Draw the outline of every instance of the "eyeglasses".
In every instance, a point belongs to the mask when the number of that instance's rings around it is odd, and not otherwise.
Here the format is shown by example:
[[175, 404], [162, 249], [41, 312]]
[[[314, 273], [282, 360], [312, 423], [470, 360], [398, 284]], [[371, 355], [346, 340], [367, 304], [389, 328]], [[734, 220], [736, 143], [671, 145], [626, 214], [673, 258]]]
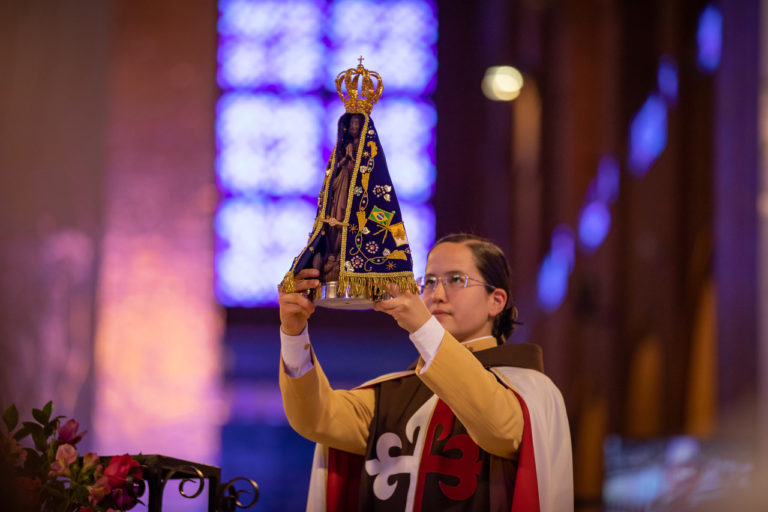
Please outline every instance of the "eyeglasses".
[[421, 295], [430, 295], [435, 291], [439, 282], [443, 282], [444, 290], [448, 293], [460, 289], [468, 287], [471, 281], [487, 287], [492, 290], [497, 288], [488, 283], [471, 277], [464, 273], [456, 272], [448, 272], [442, 276], [428, 275], [417, 279], [417, 284]]

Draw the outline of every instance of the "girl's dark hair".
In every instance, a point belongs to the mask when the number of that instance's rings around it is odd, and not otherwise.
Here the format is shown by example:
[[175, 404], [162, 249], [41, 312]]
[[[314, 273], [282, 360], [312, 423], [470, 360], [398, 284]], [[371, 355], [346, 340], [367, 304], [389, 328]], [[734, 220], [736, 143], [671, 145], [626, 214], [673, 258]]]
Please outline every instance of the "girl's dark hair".
[[485, 238], [470, 234], [461, 233], [444, 236], [434, 244], [433, 248], [442, 243], [461, 243], [469, 247], [472, 252], [475, 265], [479, 270], [484, 281], [495, 288], [503, 289], [507, 295], [507, 301], [504, 308], [494, 319], [492, 334], [497, 340], [499, 344], [503, 343], [511, 334], [517, 323], [518, 311], [512, 300], [511, 289], [511, 273], [506, 257], [501, 249], [493, 242]]

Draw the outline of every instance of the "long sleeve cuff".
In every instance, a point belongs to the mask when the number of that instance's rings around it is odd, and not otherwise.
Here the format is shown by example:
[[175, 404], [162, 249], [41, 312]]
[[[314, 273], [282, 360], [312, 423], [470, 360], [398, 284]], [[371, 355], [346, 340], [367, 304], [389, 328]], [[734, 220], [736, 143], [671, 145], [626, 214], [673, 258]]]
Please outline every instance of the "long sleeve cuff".
[[422, 373], [426, 371], [434, 358], [439, 348], [445, 332], [444, 328], [433, 315], [427, 322], [409, 336], [425, 362], [419, 372]]
[[295, 336], [287, 335], [280, 328], [281, 346], [281, 353], [287, 374], [294, 379], [302, 376], [314, 367], [311, 357], [310, 344], [307, 326], [303, 332]]

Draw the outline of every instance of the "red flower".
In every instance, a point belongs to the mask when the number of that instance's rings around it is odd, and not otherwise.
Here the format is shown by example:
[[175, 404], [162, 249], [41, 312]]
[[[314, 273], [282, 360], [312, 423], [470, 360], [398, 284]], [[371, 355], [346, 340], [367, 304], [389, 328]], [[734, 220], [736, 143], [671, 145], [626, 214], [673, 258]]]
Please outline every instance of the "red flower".
[[104, 471], [104, 476], [107, 477], [110, 487], [114, 488], [121, 487], [125, 484], [128, 477], [137, 478], [142, 478], [142, 473], [139, 467], [139, 463], [128, 454], [112, 457], [108, 466]]
[[79, 424], [75, 419], [71, 419], [58, 429], [58, 440], [64, 443], [77, 444], [88, 431], [79, 432], [78, 434]]

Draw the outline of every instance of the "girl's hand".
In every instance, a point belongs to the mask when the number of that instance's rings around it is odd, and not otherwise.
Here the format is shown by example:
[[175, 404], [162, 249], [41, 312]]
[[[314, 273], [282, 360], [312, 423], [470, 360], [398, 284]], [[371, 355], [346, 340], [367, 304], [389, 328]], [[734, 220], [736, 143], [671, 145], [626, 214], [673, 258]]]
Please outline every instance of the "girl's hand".
[[400, 326], [411, 334], [420, 328], [432, 316], [424, 303], [418, 295], [408, 292], [402, 293], [397, 285], [390, 284], [388, 288], [391, 298], [374, 304], [374, 310], [383, 312], [388, 314], [394, 318]]
[[308, 319], [315, 310], [314, 303], [302, 292], [315, 288], [319, 285], [319, 280], [314, 278], [318, 277], [320, 273], [317, 269], [310, 268], [300, 271], [295, 277], [295, 293], [284, 293], [281, 288], [279, 292], [279, 310], [281, 325], [281, 329], [285, 334], [293, 336], [300, 334], [305, 329]]

